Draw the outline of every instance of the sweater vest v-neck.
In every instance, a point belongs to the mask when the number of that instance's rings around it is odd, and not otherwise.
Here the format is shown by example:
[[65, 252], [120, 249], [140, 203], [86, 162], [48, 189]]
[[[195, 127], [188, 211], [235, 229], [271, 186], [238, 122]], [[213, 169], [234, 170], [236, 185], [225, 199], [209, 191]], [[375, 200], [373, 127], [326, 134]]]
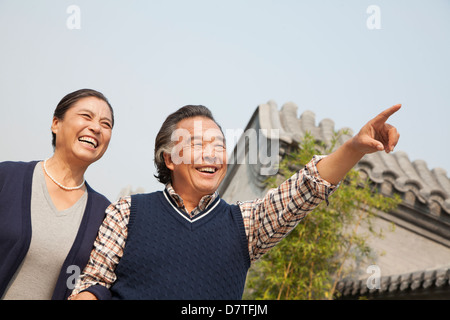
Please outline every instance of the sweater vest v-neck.
[[237, 205], [230, 205], [218, 197], [207, 208], [192, 219], [184, 212], [178, 209], [166, 190], [147, 194], [133, 195], [131, 199], [130, 221], [128, 225], [128, 236], [123, 255], [116, 270], [117, 279], [111, 289], [113, 299], [153, 299], [202, 300], [215, 299], [219, 300], [241, 299], [250, 262], [247, 239], [240, 209]]

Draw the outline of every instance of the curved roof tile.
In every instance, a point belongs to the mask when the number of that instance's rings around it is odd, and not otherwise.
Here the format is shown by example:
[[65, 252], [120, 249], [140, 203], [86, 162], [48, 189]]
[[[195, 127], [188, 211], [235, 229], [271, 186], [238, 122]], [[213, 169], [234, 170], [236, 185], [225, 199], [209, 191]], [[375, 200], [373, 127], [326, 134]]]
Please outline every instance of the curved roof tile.
[[348, 298], [367, 295], [372, 297], [381, 296], [392, 294], [399, 294], [405, 292], [413, 292], [425, 289], [443, 289], [447, 291], [450, 287], [450, 268], [447, 266], [441, 268], [412, 272], [399, 275], [384, 276], [380, 278], [380, 284], [378, 288], [369, 289], [366, 280], [344, 281], [340, 281], [337, 285], [337, 291], [341, 293], [342, 298]]

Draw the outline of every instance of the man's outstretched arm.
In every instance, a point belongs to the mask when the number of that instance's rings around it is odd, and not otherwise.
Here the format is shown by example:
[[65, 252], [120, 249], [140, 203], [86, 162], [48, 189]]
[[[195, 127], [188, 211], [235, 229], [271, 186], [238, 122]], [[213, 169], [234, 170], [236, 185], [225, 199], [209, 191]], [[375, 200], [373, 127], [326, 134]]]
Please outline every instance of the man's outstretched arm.
[[317, 164], [317, 168], [321, 177], [325, 180], [332, 184], [338, 184], [345, 176], [357, 163], [365, 154], [373, 153], [379, 151], [392, 152], [394, 148], [397, 144], [400, 136], [396, 128], [386, 122], [391, 116], [401, 108], [401, 104], [397, 104], [387, 109], [368, 122], [355, 136], [348, 140], [334, 152], [322, 160]]

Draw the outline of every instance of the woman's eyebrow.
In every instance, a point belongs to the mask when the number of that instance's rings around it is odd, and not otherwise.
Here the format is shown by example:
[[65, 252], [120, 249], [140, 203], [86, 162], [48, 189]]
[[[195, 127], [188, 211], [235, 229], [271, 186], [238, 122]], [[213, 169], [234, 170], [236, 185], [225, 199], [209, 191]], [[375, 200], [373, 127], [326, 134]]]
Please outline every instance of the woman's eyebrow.
[[[81, 113], [86, 112], [84, 113], [89, 113], [91, 115], [95, 115], [95, 113], [88, 109], [80, 109], [79, 113], [80, 112]], [[104, 117], [102, 117], [101, 120], [107, 120], [112, 123], [112, 119], [106, 116]]]
[[81, 109], [80, 108], [79, 113], [81, 113], [85, 112], [90, 114], [93, 115], [93, 112], [91, 110], [87, 109]]
[[102, 117], [101, 120], [106, 120], [110, 122], [111, 122], [112, 125], [112, 119], [108, 117], [104, 116], [106, 117]]

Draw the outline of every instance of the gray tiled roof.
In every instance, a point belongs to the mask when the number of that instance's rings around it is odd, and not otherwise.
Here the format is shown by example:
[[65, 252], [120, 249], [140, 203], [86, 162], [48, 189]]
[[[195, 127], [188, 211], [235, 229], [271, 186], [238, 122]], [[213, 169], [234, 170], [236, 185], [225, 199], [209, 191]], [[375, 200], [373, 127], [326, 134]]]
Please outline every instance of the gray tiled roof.
[[358, 280], [354, 281], [348, 280], [339, 282], [337, 286], [337, 291], [341, 293], [343, 298], [348, 298], [361, 296], [365, 296], [374, 298], [379, 297], [399, 296], [403, 294], [406, 296], [411, 296], [411, 294], [422, 292], [428, 290], [428, 292], [433, 290], [442, 292], [446, 291], [450, 292], [450, 267], [442, 267], [437, 269], [420, 271], [396, 275], [386, 276], [380, 278], [380, 284], [379, 288], [369, 289], [366, 280]]

